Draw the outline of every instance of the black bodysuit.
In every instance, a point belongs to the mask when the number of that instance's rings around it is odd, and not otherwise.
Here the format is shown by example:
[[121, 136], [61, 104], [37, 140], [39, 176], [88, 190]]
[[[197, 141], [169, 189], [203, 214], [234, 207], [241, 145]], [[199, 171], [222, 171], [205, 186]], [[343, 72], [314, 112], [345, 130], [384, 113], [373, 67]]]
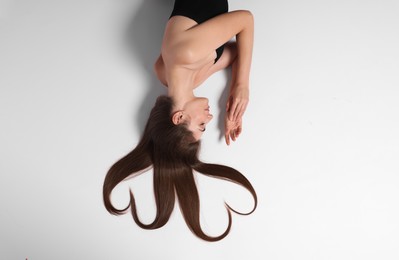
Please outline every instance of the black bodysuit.
[[[218, 15], [228, 12], [228, 0], [175, 0], [174, 8], [170, 17], [179, 15], [187, 17], [193, 20], [199, 24], [204, 22]], [[219, 47], [216, 51], [217, 56], [215, 60], [215, 64], [218, 61], [222, 54], [224, 49], [224, 44]]]

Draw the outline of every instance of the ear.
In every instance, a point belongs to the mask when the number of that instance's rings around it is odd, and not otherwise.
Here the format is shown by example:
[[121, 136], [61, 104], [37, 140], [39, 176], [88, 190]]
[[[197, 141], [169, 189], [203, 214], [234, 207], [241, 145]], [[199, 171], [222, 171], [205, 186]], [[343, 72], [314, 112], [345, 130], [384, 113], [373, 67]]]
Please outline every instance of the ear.
[[174, 113], [173, 112], [172, 118], [172, 122], [176, 125], [178, 125], [182, 123], [183, 121], [183, 111], [179, 110], [181, 111], [178, 111]]

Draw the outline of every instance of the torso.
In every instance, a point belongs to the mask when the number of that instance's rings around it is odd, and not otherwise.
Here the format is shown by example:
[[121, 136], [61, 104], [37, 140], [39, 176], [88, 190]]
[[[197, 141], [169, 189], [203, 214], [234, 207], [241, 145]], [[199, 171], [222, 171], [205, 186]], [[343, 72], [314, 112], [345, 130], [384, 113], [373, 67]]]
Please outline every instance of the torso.
[[172, 83], [171, 81], [185, 82], [187, 84], [193, 85], [194, 88], [198, 87], [207, 77], [209, 75], [209, 71], [214, 65], [214, 61], [216, 57], [216, 52], [211, 52], [208, 56], [196, 61], [190, 60], [190, 53], [182, 51], [178, 48], [176, 48], [184, 39], [184, 31], [198, 24], [191, 19], [180, 16], [176, 16], [171, 18], [167, 23], [162, 44], [161, 55], [155, 65], [155, 71], [159, 80], [166, 86]]
[[228, 12], [228, 0], [175, 0], [174, 7], [165, 29], [162, 45], [161, 54], [155, 65], [155, 71], [160, 81], [166, 86], [174, 84], [176, 80], [178, 84], [190, 84], [194, 88], [201, 84], [209, 75], [213, 73], [212, 68], [217, 70], [217, 66], [214, 65], [222, 55], [224, 46], [219, 47], [218, 49], [201, 58], [196, 57], [193, 61], [193, 54], [189, 48], [180, 47], [185, 46], [185, 36], [184, 32], [192, 27], [220, 14]]

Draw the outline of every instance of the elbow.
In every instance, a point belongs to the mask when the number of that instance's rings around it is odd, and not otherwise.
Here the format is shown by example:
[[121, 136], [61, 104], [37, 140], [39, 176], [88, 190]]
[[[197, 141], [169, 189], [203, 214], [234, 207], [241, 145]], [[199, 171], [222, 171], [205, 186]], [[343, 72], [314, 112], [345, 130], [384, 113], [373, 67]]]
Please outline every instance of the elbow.
[[245, 20], [246, 20], [248, 24], [253, 26], [254, 22], [254, 17], [251, 11], [248, 10], [244, 10]]

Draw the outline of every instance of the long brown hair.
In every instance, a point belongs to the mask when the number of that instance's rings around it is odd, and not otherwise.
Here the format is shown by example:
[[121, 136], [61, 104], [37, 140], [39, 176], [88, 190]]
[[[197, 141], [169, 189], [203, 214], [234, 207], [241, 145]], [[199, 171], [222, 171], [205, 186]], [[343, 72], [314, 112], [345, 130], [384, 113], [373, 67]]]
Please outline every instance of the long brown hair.
[[[175, 125], [171, 119], [173, 103], [172, 98], [165, 96], [159, 96], [151, 112], [142, 137], [137, 146], [129, 153], [114, 164], [109, 170], [105, 178], [103, 188], [103, 198], [105, 207], [111, 214], [120, 215], [125, 213], [130, 208], [134, 221], [143, 229], [158, 229], [167, 223], [174, 208], [176, 194], [184, 218], [191, 231], [200, 238], [207, 241], [217, 241], [223, 239], [229, 232], [232, 224], [231, 211], [243, 215], [251, 214], [256, 209], [257, 203], [257, 196], [253, 187], [246, 177], [236, 170], [230, 167], [222, 165], [203, 163], [198, 158], [200, 142], [195, 140], [192, 134], [184, 124]], [[228, 226], [224, 233], [215, 237], [209, 236], [203, 232], [200, 223], [200, 205], [198, 192], [193, 174], [193, 170], [211, 177], [221, 178], [242, 185], [251, 193], [254, 199], [254, 208], [248, 213], [241, 213], [234, 210], [227, 204], [225, 204], [228, 215]], [[156, 206], [156, 215], [154, 221], [148, 225], [141, 222], [137, 213], [133, 192], [130, 189], [130, 203], [125, 209], [116, 209], [110, 201], [111, 191], [120, 183], [128, 177], [132, 177], [153, 166], [153, 184]]]

